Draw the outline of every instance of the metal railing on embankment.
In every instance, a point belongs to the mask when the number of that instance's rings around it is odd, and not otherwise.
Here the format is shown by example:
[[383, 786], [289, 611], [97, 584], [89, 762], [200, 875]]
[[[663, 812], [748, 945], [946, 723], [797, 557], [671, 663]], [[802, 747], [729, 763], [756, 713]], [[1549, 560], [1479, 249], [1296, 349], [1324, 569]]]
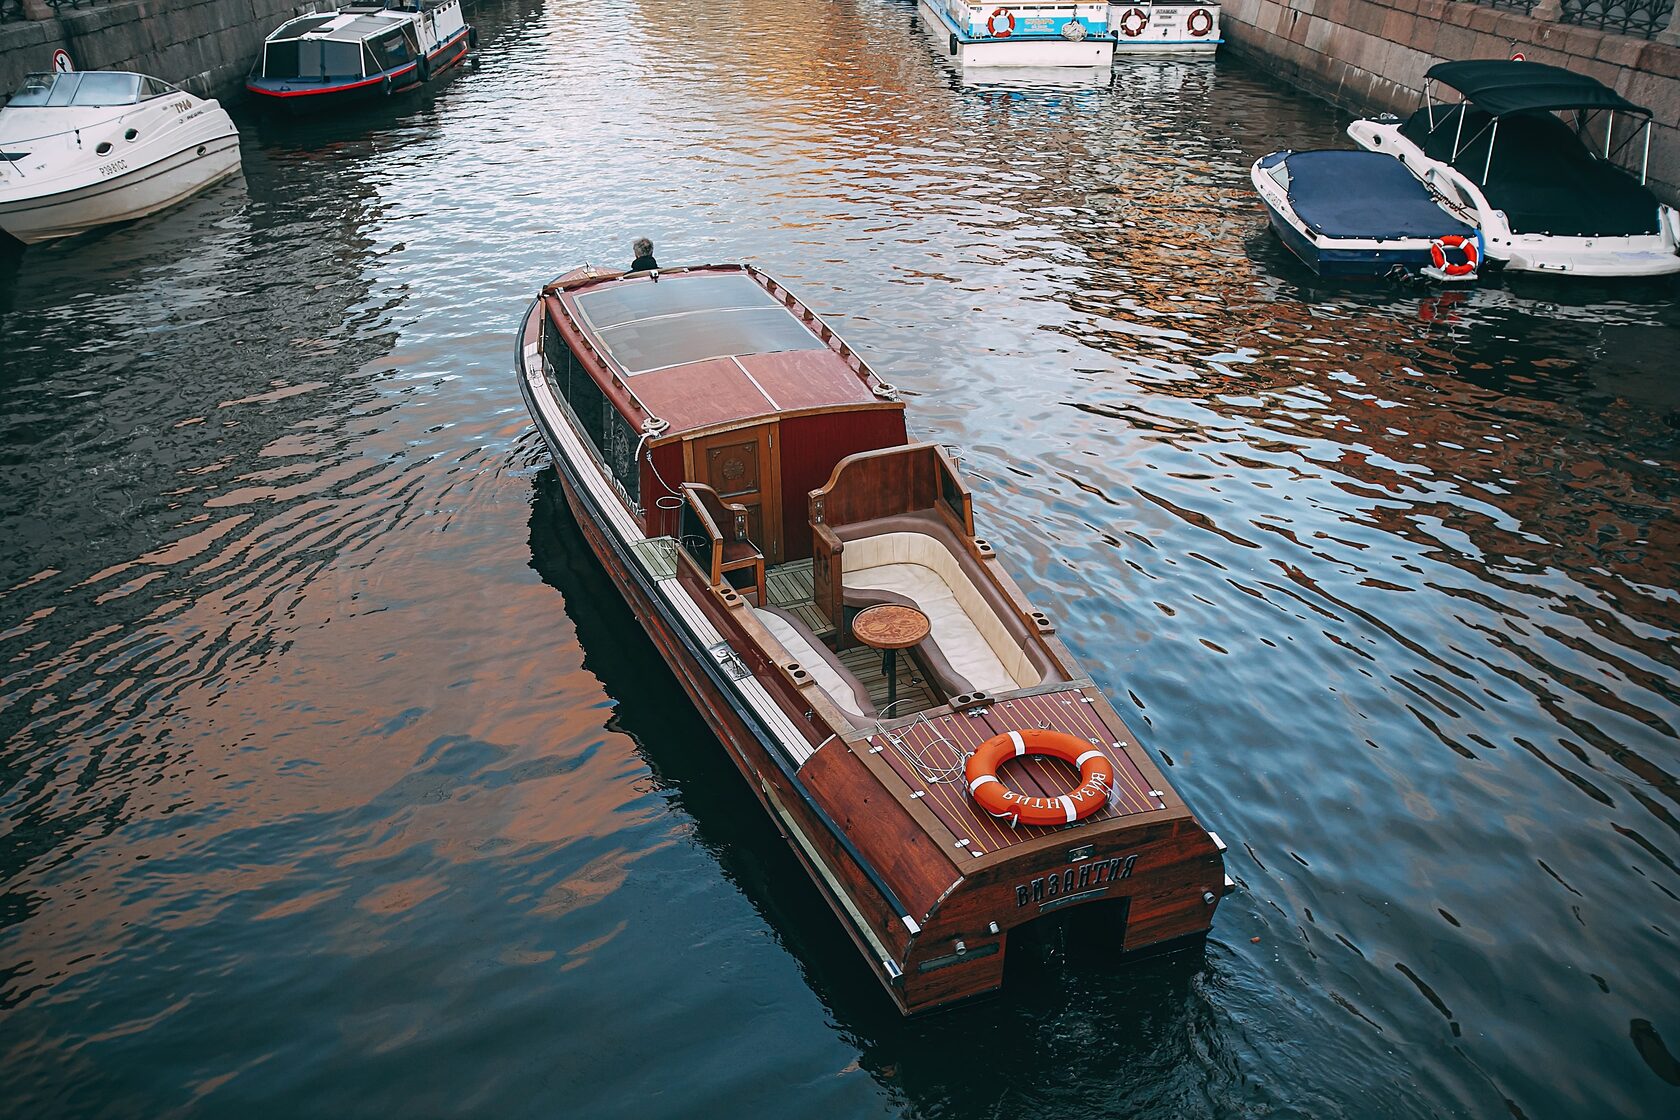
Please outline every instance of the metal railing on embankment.
[[1668, 27], [1674, 12], [1674, 0], [1562, 0], [1563, 11], [1559, 22], [1589, 27], [1640, 38], [1651, 39]]
[[1592, 28], [1637, 38], [1654, 39], [1668, 27], [1674, 15], [1675, 0], [1555, 0], [1551, 4], [1545, 0], [1473, 0], [1483, 6], [1523, 13], [1539, 19]]
[[[24, 0], [0, 0], [0, 22], [26, 19], [24, 8]], [[57, 12], [64, 9], [95, 6], [101, 0], [42, 0], [45, 6]]]

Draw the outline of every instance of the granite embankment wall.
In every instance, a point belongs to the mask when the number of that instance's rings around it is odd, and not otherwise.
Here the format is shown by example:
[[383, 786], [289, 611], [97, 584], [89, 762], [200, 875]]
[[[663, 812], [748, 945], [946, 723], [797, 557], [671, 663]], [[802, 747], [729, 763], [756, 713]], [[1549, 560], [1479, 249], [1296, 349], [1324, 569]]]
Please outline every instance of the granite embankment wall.
[[[1532, 61], [1548, 63], [1591, 75], [1654, 113], [1650, 170], [1653, 190], [1671, 204], [1680, 198], [1680, 46], [1537, 19], [1456, 0], [1222, 0], [1222, 31], [1229, 49], [1257, 61], [1282, 78], [1356, 113], [1388, 111], [1405, 115], [1419, 105], [1425, 72], [1438, 61], [1477, 58], [1507, 58], [1515, 48]], [[1638, 170], [1643, 146], [1624, 152], [1621, 163]]]
[[240, 86], [263, 38], [285, 18], [315, 5], [295, 0], [113, 0], [86, 8], [61, 8], [53, 18], [0, 22], [0, 90], [15, 90], [26, 73], [50, 69], [55, 48], [67, 49], [77, 69], [123, 69], [147, 73], [204, 95], [222, 95]]

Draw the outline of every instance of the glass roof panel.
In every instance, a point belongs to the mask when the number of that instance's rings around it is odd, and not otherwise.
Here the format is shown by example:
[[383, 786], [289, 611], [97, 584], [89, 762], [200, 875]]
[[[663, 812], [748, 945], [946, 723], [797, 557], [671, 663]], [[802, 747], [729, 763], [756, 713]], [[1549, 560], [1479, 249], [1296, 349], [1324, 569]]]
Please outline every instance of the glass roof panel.
[[[606, 349], [627, 373], [634, 374], [716, 358], [744, 355], [824, 348], [823, 344], [790, 312], [773, 302], [771, 307], [706, 310], [702, 313], [666, 313], [627, 322], [595, 333]], [[757, 285], [742, 276], [741, 281], [771, 300]], [[650, 289], [667, 286], [649, 284], [628, 287]]]
[[657, 283], [651, 281], [618, 284], [577, 297], [576, 304], [588, 325], [597, 332], [635, 320], [661, 316], [744, 308], [781, 308], [780, 304], [747, 275], [736, 273], [669, 277]]

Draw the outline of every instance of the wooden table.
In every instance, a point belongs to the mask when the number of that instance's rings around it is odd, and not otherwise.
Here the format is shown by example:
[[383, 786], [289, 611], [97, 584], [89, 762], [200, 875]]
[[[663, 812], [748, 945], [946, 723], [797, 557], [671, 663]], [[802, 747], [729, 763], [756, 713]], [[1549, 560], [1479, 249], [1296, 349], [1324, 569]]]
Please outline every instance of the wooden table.
[[861, 611], [852, 621], [852, 634], [863, 644], [883, 651], [883, 668], [888, 680], [888, 702], [883, 714], [889, 716], [896, 701], [896, 651], [919, 644], [930, 634], [930, 621], [923, 613], [912, 607], [896, 604], [880, 604]]

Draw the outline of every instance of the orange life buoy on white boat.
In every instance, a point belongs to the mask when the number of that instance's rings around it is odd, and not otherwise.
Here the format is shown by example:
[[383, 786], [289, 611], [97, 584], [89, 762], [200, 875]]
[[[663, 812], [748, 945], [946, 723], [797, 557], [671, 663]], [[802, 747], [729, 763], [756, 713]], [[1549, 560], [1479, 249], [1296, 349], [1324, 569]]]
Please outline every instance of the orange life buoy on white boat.
[[[1054, 826], [1073, 822], [1099, 811], [1107, 802], [1116, 781], [1117, 768], [1106, 751], [1086, 740], [1060, 732], [1030, 728], [997, 735], [981, 744], [965, 763], [965, 775], [971, 796], [982, 809], [1014, 827], [1021, 824]], [[1006, 759], [1032, 754], [1057, 758], [1079, 767], [1081, 784], [1072, 792], [1054, 797], [1037, 797], [1021, 794], [1005, 785], [998, 776], [998, 768]]]
[[[987, 21], [987, 30], [989, 35], [998, 38], [1009, 37], [1013, 32], [1016, 22], [1013, 12], [1005, 7], [999, 7], [993, 11]], [[998, 30], [997, 22], [1001, 16], [1007, 21], [1004, 30]]]
[[1197, 8], [1190, 13], [1186, 20], [1186, 29], [1190, 35], [1197, 37], [1204, 37], [1212, 31], [1214, 24], [1214, 18], [1207, 8]]
[[[1430, 248], [1431, 259], [1436, 269], [1449, 277], [1461, 277], [1474, 274], [1480, 261], [1475, 240], [1454, 234], [1432, 240]], [[1464, 261], [1448, 263], [1445, 250], [1450, 247], [1460, 249], [1464, 256]]]
[[1130, 7], [1122, 14], [1119, 20], [1119, 25], [1124, 34], [1128, 37], [1138, 37], [1147, 28], [1149, 20], [1148, 13], [1138, 7]]

